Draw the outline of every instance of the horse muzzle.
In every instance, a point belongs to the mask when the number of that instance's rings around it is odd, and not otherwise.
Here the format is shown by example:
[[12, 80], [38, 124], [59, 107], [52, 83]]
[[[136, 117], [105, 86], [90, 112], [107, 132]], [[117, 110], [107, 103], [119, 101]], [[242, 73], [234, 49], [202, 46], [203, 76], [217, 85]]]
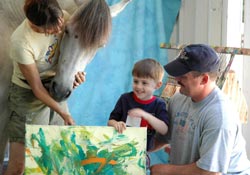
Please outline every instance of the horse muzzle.
[[61, 102], [67, 100], [71, 94], [72, 90], [72, 88], [66, 88], [62, 86], [55, 81], [53, 80], [50, 85], [49, 92], [53, 99], [54, 99], [58, 102]]

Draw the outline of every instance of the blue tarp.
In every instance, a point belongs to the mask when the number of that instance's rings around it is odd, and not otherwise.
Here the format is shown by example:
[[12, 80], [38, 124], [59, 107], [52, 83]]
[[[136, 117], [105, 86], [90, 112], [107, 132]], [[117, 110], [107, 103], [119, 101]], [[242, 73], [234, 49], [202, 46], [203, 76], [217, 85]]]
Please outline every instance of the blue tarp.
[[[180, 6], [182, 0], [133, 0], [119, 15], [112, 19], [112, 35], [106, 47], [99, 50], [92, 62], [88, 65], [85, 71], [87, 72], [86, 78], [86, 82], [76, 89], [68, 100], [70, 111], [75, 120], [77, 125], [103, 126], [107, 125], [108, 117], [120, 95], [124, 93], [132, 90], [132, 80], [131, 71], [134, 64], [137, 61], [144, 58], [153, 58], [159, 61], [162, 65], [166, 64], [168, 60], [167, 55], [167, 50], [159, 47], [161, 42], [169, 42]], [[111, 5], [120, 1], [118, 0], [107, 0], [108, 4]], [[156, 95], [159, 95], [162, 89], [156, 91]]]

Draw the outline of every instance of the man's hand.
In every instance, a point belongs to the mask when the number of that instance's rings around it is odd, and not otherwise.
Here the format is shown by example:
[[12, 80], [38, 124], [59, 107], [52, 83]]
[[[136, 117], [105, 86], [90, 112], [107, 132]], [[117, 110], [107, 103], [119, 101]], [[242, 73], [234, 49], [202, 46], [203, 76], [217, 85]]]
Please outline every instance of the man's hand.
[[78, 72], [75, 76], [75, 80], [73, 86], [74, 89], [84, 82], [85, 82], [86, 78], [85, 77], [86, 73], [84, 72]]

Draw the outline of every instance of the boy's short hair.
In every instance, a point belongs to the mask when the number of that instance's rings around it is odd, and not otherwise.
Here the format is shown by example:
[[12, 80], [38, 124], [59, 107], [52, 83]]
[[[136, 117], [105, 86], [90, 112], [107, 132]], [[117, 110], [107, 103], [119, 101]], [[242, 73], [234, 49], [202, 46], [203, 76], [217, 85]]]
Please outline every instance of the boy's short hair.
[[156, 81], [162, 81], [164, 74], [164, 69], [162, 65], [158, 62], [155, 60], [151, 58], [148, 58], [141, 60], [135, 63], [132, 71], [132, 75], [137, 77], [146, 78], [151, 78]]

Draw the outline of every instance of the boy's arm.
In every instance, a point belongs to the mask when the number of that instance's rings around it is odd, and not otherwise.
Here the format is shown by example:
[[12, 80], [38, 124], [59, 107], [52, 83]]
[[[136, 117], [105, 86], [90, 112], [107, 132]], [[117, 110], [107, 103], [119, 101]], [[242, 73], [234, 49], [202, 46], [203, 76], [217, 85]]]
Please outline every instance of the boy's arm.
[[113, 119], [110, 119], [108, 122], [108, 126], [113, 126], [114, 127], [116, 125], [117, 121]]
[[126, 128], [126, 124], [122, 121], [124, 121], [123, 117], [123, 113], [122, 111], [124, 110], [122, 106], [123, 106], [122, 102], [123, 96], [121, 96], [118, 100], [114, 108], [110, 114], [109, 120], [108, 122], [108, 126], [112, 126], [120, 133], [122, 133]]
[[146, 114], [143, 118], [148, 121], [149, 124], [159, 133], [163, 135], [167, 133], [168, 131], [168, 125], [167, 127], [166, 123], [152, 115], [152, 114], [146, 112]]

